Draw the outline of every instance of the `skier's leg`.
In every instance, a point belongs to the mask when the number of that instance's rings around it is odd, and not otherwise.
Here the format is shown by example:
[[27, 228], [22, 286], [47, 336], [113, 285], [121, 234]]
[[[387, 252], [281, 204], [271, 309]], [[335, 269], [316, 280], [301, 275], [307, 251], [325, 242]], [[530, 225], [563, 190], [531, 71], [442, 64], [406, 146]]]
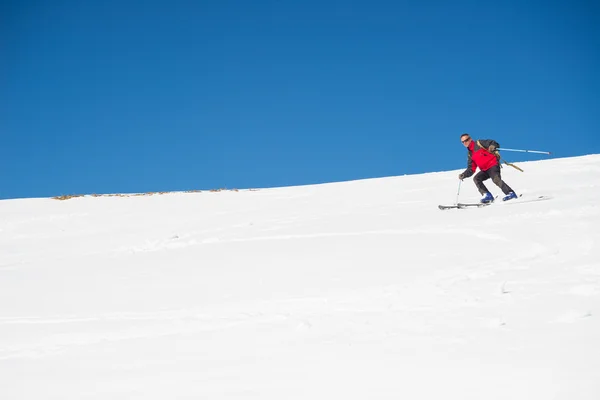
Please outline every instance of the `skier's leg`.
[[514, 191], [502, 180], [501, 176], [500, 167], [501, 166], [497, 165], [487, 170], [488, 175], [492, 178], [492, 180], [503, 192], [506, 195]]
[[483, 195], [484, 195], [490, 191], [487, 188], [483, 183], [483, 181], [488, 180], [490, 176], [488, 175], [487, 171], [480, 171], [474, 176], [473, 180], [479, 192]]

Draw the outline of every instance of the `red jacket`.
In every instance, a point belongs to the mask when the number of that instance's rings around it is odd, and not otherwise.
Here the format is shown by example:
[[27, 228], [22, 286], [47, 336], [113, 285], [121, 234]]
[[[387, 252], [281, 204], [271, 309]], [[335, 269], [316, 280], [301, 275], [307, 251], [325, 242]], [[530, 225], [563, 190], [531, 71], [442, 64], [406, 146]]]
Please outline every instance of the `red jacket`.
[[492, 140], [472, 140], [468, 148], [468, 158], [467, 169], [463, 172], [463, 176], [466, 177], [473, 175], [477, 168], [477, 167], [484, 172], [494, 166], [499, 165], [498, 160], [495, 155], [487, 150], [488, 147], [493, 144], [498, 148], [500, 147], [496, 141]]

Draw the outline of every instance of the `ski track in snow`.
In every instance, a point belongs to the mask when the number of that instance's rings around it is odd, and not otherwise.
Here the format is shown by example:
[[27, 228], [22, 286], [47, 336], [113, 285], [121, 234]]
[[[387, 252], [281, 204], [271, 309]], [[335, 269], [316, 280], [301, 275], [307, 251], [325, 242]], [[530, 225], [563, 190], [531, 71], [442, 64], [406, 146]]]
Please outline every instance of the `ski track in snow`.
[[[399, 230], [390, 229], [386, 230], [361, 231], [353, 232], [326, 232], [306, 234], [288, 234], [247, 237], [229, 237], [227, 238], [216, 235], [210, 235], [200, 238], [180, 237], [178, 234], [165, 239], [147, 242], [146, 244], [129, 248], [118, 250], [120, 252], [149, 252], [185, 248], [191, 246], [243, 242], [274, 241], [304, 239], [339, 238], [352, 236], [356, 237], [367, 236], [400, 236], [429, 235], [433, 234], [442, 236], [456, 234], [472, 236], [477, 239], [483, 239], [505, 241], [509, 239], [501, 235], [489, 234], [475, 230], [461, 229], [425, 229]], [[281, 229], [275, 227], [269, 230], [274, 230]]]

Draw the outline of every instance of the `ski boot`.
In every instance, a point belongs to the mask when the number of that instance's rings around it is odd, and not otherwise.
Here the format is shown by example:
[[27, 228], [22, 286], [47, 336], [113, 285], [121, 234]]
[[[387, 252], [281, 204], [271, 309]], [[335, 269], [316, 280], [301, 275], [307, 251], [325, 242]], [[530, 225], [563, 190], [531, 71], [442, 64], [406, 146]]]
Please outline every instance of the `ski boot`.
[[513, 192], [511, 192], [501, 199], [504, 201], [506, 201], [517, 198], [518, 196]]
[[482, 198], [480, 201], [483, 205], [484, 204], [490, 203], [494, 201], [494, 198], [490, 192], [487, 192]]

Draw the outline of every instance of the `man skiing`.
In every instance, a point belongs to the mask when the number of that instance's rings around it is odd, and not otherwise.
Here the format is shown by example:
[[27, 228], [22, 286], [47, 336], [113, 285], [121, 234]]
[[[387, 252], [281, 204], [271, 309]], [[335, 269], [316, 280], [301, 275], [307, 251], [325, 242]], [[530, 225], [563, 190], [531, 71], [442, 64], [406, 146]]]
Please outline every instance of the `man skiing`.
[[486, 187], [483, 182], [489, 178], [504, 192], [503, 202], [518, 197], [514, 192], [501, 178], [501, 172], [496, 150], [500, 145], [495, 140], [472, 140], [469, 134], [465, 133], [461, 135], [461, 142], [468, 150], [468, 159], [467, 168], [463, 173], [459, 174], [459, 179], [463, 180], [473, 175], [479, 166], [480, 170], [473, 179], [478, 190], [483, 196], [480, 202], [485, 203], [493, 202], [494, 198]]

